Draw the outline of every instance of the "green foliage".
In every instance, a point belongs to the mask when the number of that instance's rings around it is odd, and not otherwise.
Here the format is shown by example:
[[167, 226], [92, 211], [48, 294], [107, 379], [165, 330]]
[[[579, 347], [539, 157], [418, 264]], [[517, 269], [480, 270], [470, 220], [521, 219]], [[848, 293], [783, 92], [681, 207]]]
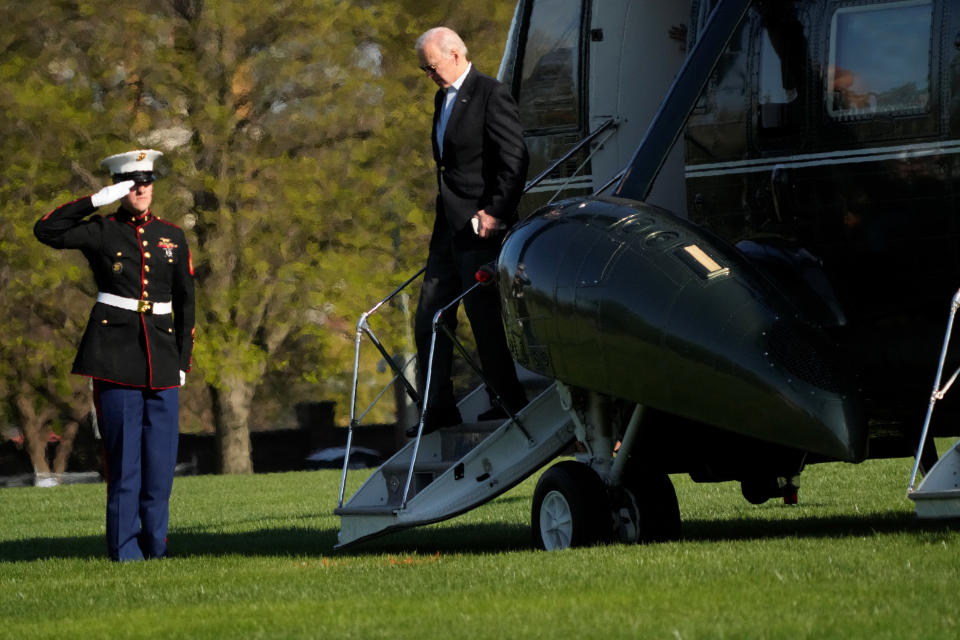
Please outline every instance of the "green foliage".
[[[107, 181], [97, 163], [111, 153], [148, 145], [166, 152], [154, 200], [154, 212], [185, 227], [191, 244], [198, 288], [196, 364], [183, 395], [185, 430], [210, 428], [208, 388], [249, 385], [253, 426], [290, 421], [296, 401], [324, 399], [338, 400], [340, 421], [347, 415], [354, 323], [359, 314], [422, 265], [433, 216], [434, 179], [428, 136], [434, 87], [417, 68], [412, 44], [422, 30], [443, 22], [461, 30], [480, 69], [495, 73], [513, 3], [345, 2], [341, 0], [282, 0], [268, 5], [217, 0], [171, 0], [159, 3], [56, 0], [42, 3], [17, 1], [0, 6], [4, 29], [0, 37], [0, 154], [0, 216], [8, 233], [0, 234], [0, 320], [19, 338], [0, 349], [0, 376], [9, 397], [10, 379], [19, 375], [65, 379], [95, 289], [81, 257], [41, 247], [31, 235], [33, 221], [59, 204], [95, 191]], [[406, 318], [385, 328], [386, 341], [408, 350]], [[367, 388], [388, 380], [375, 373]], [[390, 421], [389, 406], [376, 418]]]
[[[737, 483], [694, 484], [686, 476], [673, 476], [686, 531], [683, 542], [642, 546], [611, 545], [552, 553], [530, 551], [529, 512], [535, 476], [487, 505], [443, 523], [388, 535], [339, 554], [331, 551], [339, 521], [333, 514], [340, 472], [331, 471], [225, 477], [177, 478], [174, 487], [170, 539], [173, 558], [118, 567], [103, 557], [103, 485], [64, 486], [53, 489], [0, 489], [0, 589], [4, 594], [4, 632], [14, 638], [134, 637], [155, 638], [516, 638], [856, 638], [955, 637], [959, 620], [954, 612], [959, 559], [960, 529], [953, 523], [916, 521], [905, 493], [909, 459], [811, 465], [803, 475], [798, 506], [786, 506], [776, 500], [754, 507], [741, 498]], [[352, 473], [352, 488], [367, 474]]]

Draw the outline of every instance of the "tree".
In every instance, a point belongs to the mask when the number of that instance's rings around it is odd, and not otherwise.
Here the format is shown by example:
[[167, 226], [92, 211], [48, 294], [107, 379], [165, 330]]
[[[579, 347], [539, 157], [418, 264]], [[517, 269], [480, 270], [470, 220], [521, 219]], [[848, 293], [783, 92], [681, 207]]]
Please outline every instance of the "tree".
[[[66, 199], [69, 192], [90, 192], [96, 181], [70, 156], [78, 141], [86, 138], [91, 116], [85, 92], [67, 82], [71, 71], [58, 63], [64, 55], [65, 41], [43, 27], [51, 7], [44, 5], [37, 16], [21, 7], [7, 7], [0, 14], [8, 26], [0, 37], [0, 50], [4, 51], [0, 87], [0, 130], [0, 153], [3, 157], [0, 196], [4, 226], [0, 239], [0, 315], [5, 334], [0, 343], [0, 396], [6, 400], [0, 416], [15, 420], [23, 432], [26, 447], [37, 475], [50, 472], [45, 450], [52, 426], [56, 426], [64, 438], [59, 454], [67, 451], [78, 422], [91, 410], [85, 381], [67, 375], [73, 356], [73, 345], [82, 328], [92, 284], [85, 280], [78, 256], [53, 256], [32, 237], [32, 222], [48, 209], [50, 200]], [[66, 457], [58, 455], [54, 471], [64, 471]]]
[[[0, 8], [7, 27], [0, 39], [0, 121], [4, 164], [0, 209], [16, 231], [0, 248], [0, 257], [11, 281], [26, 282], [10, 306], [38, 309], [30, 320], [50, 329], [41, 336], [20, 321], [31, 343], [21, 352], [3, 352], [4, 377], [16, 376], [25, 360], [39, 364], [35, 378], [62, 377], [95, 289], [79, 258], [59, 255], [37, 245], [29, 233], [35, 218], [58, 204], [97, 189], [106, 177], [93, 171], [101, 157], [139, 145], [162, 149], [169, 164], [155, 194], [155, 211], [185, 227], [192, 247], [198, 293], [196, 364], [182, 395], [185, 407], [210, 407], [220, 446], [223, 472], [250, 472], [249, 428], [260, 390], [301, 388], [305, 381], [332, 397], [347, 398], [351, 364], [353, 319], [422, 263], [432, 218], [434, 179], [428, 136], [433, 93], [416, 64], [412, 43], [423, 29], [445, 21], [453, 2], [421, 7], [412, 2], [347, 2], [340, 0], [284, 0], [266, 5], [223, 1], [173, 0], [151, 6], [129, 0], [83, 3], [61, 0], [48, 3], [17, 3]], [[509, 3], [491, 3], [457, 11], [481, 34], [497, 33], [502, 48]], [[33, 381], [34, 403], [53, 402]], [[482, 68], [491, 74], [499, 52]]]

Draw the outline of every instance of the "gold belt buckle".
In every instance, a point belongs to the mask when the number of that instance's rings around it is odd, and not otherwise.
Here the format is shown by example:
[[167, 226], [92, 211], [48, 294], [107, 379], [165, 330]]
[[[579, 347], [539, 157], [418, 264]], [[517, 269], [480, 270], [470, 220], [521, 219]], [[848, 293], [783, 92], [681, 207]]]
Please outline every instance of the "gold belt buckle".
[[152, 312], [152, 301], [146, 300], [137, 300], [137, 313], [147, 313]]

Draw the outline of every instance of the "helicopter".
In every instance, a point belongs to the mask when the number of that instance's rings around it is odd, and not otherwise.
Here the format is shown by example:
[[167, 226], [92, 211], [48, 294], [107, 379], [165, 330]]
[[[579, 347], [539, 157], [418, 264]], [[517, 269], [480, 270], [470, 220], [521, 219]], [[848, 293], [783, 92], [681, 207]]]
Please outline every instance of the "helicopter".
[[[960, 2], [953, 0], [694, 0], [688, 3], [665, 0], [519, 0], [498, 75], [517, 98], [533, 172], [518, 222], [505, 237], [495, 271], [508, 345], [518, 365], [550, 381], [550, 411], [535, 408], [512, 417], [497, 433], [513, 429], [535, 455], [511, 465], [508, 476], [489, 484], [498, 460], [494, 441], [430, 475], [419, 487], [435, 507], [467, 476], [489, 485], [486, 493], [405, 520], [409, 488], [400, 505], [380, 496], [394, 511], [373, 528], [348, 532], [342, 544], [379, 532], [453, 516], [510, 488], [576, 441], [580, 454], [544, 470], [535, 489], [531, 514], [534, 545], [550, 550], [614, 539], [629, 542], [679, 539], [680, 514], [670, 474], [688, 474], [696, 482], [739, 482], [745, 499], [757, 505], [774, 497], [796, 503], [800, 473], [814, 463], [916, 455], [926, 472], [938, 461], [932, 438], [917, 446], [949, 302], [960, 281], [960, 224], [955, 220], [960, 172]], [[959, 406], [947, 398], [932, 427], [935, 435], [955, 435]], [[398, 455], [414, 480], [420, 440]]]

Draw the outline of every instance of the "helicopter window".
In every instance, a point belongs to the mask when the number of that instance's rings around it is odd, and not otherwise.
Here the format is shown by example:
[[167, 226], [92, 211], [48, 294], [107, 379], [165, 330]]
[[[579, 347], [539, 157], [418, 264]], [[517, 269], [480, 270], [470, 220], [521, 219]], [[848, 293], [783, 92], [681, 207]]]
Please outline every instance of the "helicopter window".
[[581, 0], [535, 0], [529, 23], [530, 27], [523, 56], [518, 102], [520, 106], [520, 118], [525, 130], [535, 130], [576, 127], [579, 123], [579, 83], [581, 16]]
[[927, 110], [930, 100], [930, 56], [932, 17], [932, 3], [928, 0], [911, 0], [903, 2], [839, 8], [834, 15], [831, 24], [830, 54], [827, 81], [827, 109], [832, 117], [843, 120], [855, 119], [881, 113], [890, 114], [922, 113]]

